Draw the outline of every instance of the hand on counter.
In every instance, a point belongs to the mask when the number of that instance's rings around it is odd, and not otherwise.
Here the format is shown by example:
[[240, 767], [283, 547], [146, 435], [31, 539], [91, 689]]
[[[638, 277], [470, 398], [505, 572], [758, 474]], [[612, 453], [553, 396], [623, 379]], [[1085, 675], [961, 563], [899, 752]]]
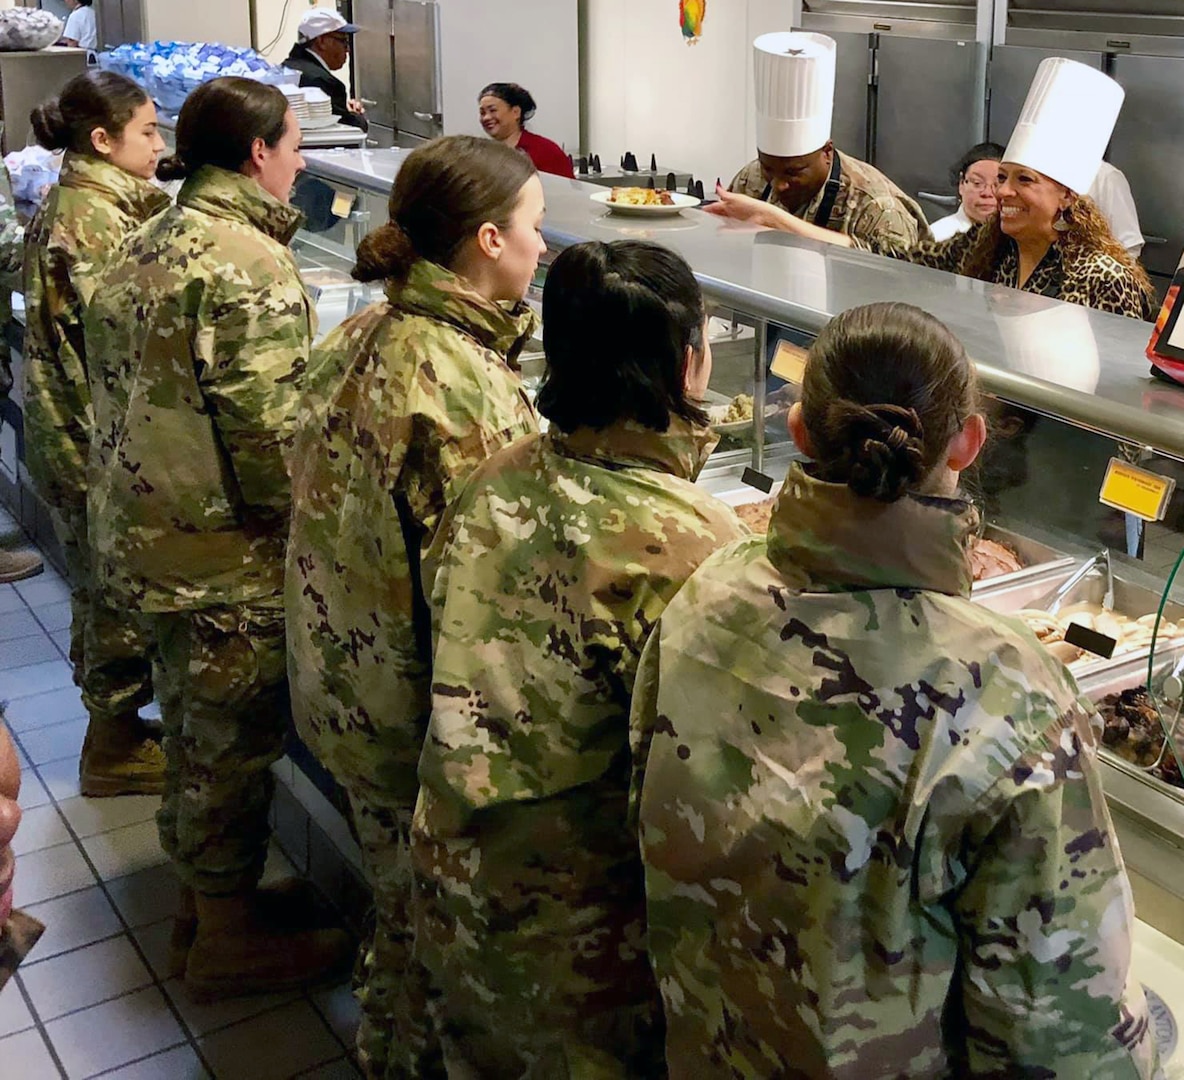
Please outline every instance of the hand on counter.
[[347, 102], [347, 108], [349, 112], [359, 115], [365, 115], [365, 110], [361, 101], [357, 99], [349, 99]]
[[718, 183], [715, 191], [719, 201], [702, 207], [705, 213], [775, 229], [807, 238], [846, 247], [852, 246], [847, 236], [812, 224], [796, 217], [780, 206], [748, 196], [728, 191]]

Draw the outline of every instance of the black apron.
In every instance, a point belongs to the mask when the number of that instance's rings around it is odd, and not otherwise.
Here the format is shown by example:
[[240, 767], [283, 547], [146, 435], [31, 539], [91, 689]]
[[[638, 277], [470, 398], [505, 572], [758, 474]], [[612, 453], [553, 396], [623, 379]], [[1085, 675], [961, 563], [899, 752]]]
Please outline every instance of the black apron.
[[[822, 198], [818, 209], [813, 218], [813, 224], [823, 228], [828, 228], [829, 220], [841, 186], [841, 164], [839, 152], [835, 149], [828, 178], [824, 186]], [[761, 201], [768, 202], [772, 193], [772, 184], [768, 183], [762, 194]]]

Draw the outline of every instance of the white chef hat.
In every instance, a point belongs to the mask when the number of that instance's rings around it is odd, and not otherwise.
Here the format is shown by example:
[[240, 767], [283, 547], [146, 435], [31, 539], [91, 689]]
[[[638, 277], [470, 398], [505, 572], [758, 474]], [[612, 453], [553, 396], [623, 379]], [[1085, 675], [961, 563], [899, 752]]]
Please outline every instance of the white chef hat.
[[1005, 304], [992, 304], [995, 319], [1004, 348], [1004, 358], [1010, 370], [1087, 394], [1095, 393], [1100, 376], [1100, 356], [1088, 309], [1078, 304], [1047, 301], [1033, 296], [1031, 306], [1040, 308], [1024, 314], [1020, 297], [1008, 297]]
[[1065, 58], [1051, 57], [1042, 61], [1038, 68], [1019, 119], [1004, 156], [1005, 161], [1035, 169], [1078, 194], [1086, 194], [1095, 179], [1125, 96], [1125, 91], [1117, 82], [1097, 69]]
[[825, 35], [800, 32], [777, 32], [759, 36], [754, 43], [754, 71], [757, 148], [765, 153], [781, 157], [793, 157], [813, 153], [830, 141], [836, 71], [836, 42]]

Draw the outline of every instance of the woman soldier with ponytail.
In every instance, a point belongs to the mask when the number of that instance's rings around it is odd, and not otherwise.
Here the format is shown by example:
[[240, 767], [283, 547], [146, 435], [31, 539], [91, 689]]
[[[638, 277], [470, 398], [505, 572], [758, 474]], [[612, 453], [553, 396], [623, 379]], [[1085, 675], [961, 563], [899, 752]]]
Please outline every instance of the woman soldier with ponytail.
[[368, 1077], [427, 1077], [440, 1072], [439, 1053], [426, 1022], [425, 981], [411, 961], [409, 828], [418, 790], [417, 766], [430, 711], [431, 631], [423, 561], [443, 514], [475, 467], [508, 442], [537, 431], [536, 417], [517, 374], [515, 359], [536, 325], [523, 300], [542, 254], [543, 189], [530, 159], [500, 143], [452, 135], [411, 152], [395, 178], [387, 223], [360, 244], [355, 278], [384, 282], [385, 298], [343, 323], [314, 353], [316, 389], [306, 407], [293, 459], [293, 516], [286, 584], [291, 687], [298, 731], [348, 792], [376, 904], [377, 926], [367, 956], [358, 1051]]
[[971, 603], [970, 547], [979, 517], [957, 485], [985, 442], [972, 368], [958, 339], [930, 315], [904, 304], [878, 304], [845, 312], [825, 327], [809, 353], [801, 401], [789, 413], [790, 434], [811, 463], [791, 466], [765, 536], [742, 541], [705, 562], [663, 614], [642, 658], [632, 716], [635, 746], [649, 749], [639, 800], [650, 953], [667, 1015], [667, 1060], [672, 1080], [759, 1076], [854, 1080], [870, 1077], [1152, 1077], [1156, 1054], [1142, 991], [1129, 977], [1133, 920], [1130, 890], [1102, 791], [1091, 715], [1070, 676], [1023, 624]]
[[258, 888], [267, 852], [273, 762], [281, 756], [289, 724], [282, 590], [291, 493], [285, 463], [304, 386], [314, 316], [288, 245], [301, 219], [287, 200], [302, 163], [299, 125], [280, 90], [251, 80], [219, 77], [192, 91], [178, 117], [176, 155], [161, 162], [160, 178], [184, 180], [175, 205], [129, 236], [101, 275], [85, 319], [97, 425], [90, 466], [89, 517], [99, 572], [128, 608], [150, 615], [157, 635], [167, 768], [165, 797], [157, 819], [161, 841], [183, 886], [172, 960], [192, 996], [204, 1000], [289, 989], [321, 980], [349, 962], [352, 949], [344, 931], [312, 925], [297, 893]]
[[83, 316], [99, 271], [132, 231], [169, 205], [168, 195], [151, 183], [163, 145], [153, 102], [141, 87], [119, 74], [100, 72], [72, 78], [59, 96], [34, 108], [30, 118], [36, 138], [46, 149], [66, 151], [59, 180], [27, 229], [24, 286], [26, 308], [24, 412], [26, 461], [37, 490], [50, 506], [55, 533], [66, 561], [72, 600], [70, 660], [90, 718], [80, 761], [80, 789], [84, 796], [162, 793], [165, 759], [158, 739], [139, 718], [138, 709], [152, 701], [151, 631], [143, 619], [111, 599], [95, 579], [86, 517], [86, 472], [93, 422], [89, 379], [93, 374], [83, 338]]

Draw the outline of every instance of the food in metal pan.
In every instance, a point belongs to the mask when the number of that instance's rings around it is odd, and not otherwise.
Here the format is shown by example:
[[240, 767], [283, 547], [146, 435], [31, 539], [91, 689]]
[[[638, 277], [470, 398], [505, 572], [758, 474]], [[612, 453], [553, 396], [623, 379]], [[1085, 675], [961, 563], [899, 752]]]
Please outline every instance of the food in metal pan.
[[971, 550], [971, 559], [973, 571], [973, 580], [977, 582], [987, 580], [1023, 569], [1023, 564], [1016, 552], [1007, 545], [991, 539], [980, 537], [974, 543]]
[[1133, 764], [1150, 769], [1152, 775], [1175, 786], [1184, 787], [1178, 763], [1170, 750], [1164, 752], [1165, 736], [1160, 716], [1145, 685], [1109, 694], [1097, 704], [1104, 722], [1103, 743], [1114, 754]]
[[669, 191], [665, 189], [655, 189], [635, 187], [613, 187], [608, 201], [614, 204], [630, 206], [667, 206], [674, 205], [674, 201]]
[[762, 535], [767, 532], [775, 500], [775, 496], [767, 499], [745, 504], [735, 507], [736, 514], [755, 535]]
[[752, 420], [754, 413], [754, 402], [752, 396], [747, 394], [737, 394], [728, 405], [727, 411], [720, 422], [726, 424]]
[[[1119, 612], [1105, 610], [1097, 603], [1081, 603], [1065, 607], [1055, 616], [1041, 610], [1026, 609], [1016, 612], [1017, 616], [1025, 621], [1044, 645], [1065, 663], [1070, 665], [1093, 657], [1077, 646], [1065, 642], [1064, 638], [1070, 624], [1077, 623], [1117, 641], [1114, 656], [1150, 647], [1156, 615], [1149, 614], [1133, 619]], [[1163, 641], [1184, 635], [1184, 626], [1165, 620], [1160, 624], [1159, 639]]]

